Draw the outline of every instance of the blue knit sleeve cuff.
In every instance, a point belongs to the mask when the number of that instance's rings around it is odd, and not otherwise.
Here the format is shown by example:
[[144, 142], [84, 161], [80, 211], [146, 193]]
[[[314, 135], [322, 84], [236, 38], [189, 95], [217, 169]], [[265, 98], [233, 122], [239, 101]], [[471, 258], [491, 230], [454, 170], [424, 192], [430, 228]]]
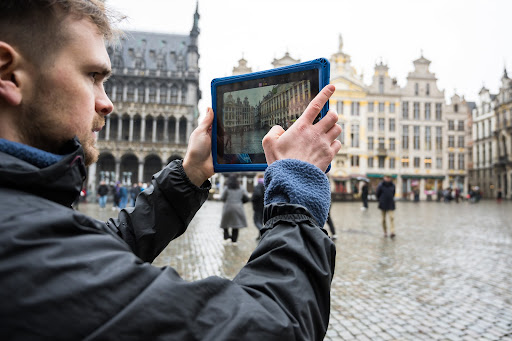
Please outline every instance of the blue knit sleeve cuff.
[[294, 159], [284, 159], [272, 163], [267, 169], [265, 173], [265, 205], [276, 203], [284, 203], [297, 204], [306, 207], [313, 216], [319, 225], [323, 227], [326, 221], [328, 215], [330, 204], [330, 186], [326, 175], [317, 167], [309, 163]]

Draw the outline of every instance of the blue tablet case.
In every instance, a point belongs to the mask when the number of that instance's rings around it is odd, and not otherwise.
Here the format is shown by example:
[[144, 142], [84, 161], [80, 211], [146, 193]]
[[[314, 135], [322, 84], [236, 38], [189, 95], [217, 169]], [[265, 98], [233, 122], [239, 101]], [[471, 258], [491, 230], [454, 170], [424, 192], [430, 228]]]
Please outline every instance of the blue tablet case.
[[[230, 172], [253, 171], [264, 171], [268, 165], [263, 162], [257, 163], [253, 163], [247, 153], [240, 153], [236, 154], [238, 163], [218, 163], [218, 147], [217, 143], [218, 133], [218, 112], [217, 101], [218, 87], [224, 85], [265, 78], [300, 72], [314, 69], [318, 70], [318, 89], [315, 91], [318, 92], [330, 83], [330, 64], [328, 60], [324, 58], [317, 59], [279, 68], [240, 75], [226, 77], [213, 79], [211, 83], [212, 103], [212, 108], [214, 112], [214, 118], [212, 126], [212, 154], [215, 172]], [[320, 113], [321, 118], [325, 116], [329, 109], [329, 101], [327, 101]]]

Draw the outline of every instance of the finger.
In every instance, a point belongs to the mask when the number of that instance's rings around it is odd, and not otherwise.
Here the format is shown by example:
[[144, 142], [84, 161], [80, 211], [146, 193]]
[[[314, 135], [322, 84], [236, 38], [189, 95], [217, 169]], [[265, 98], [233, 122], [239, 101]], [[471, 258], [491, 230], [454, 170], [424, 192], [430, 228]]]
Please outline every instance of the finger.
[[308, 106], [304, 112], [297, 121], [304, 122], [312, 125], [315, 119], [325, 104], [332, 95], [334, 93], [335, 89], [334, 85], [330, 84], [323, 88], [317, 96], [310, 102]]
[[334, 140], [331, 144], [330, 146], [331, 150], [334, 152], [333, 159], [340, 149], [341, 149], [342, 145], [340, 141], [339, 140]]
[[208, 128], [212, 125], [213, 121], [213, 112], [212, 108], [207, 108], [207, 112], [200, 124], [197, 126], [201, 128], [200, 129], [204, 130], [208, 130]]
[[320, 131], [325, 132], [329, 131], [336, 124], [338, 120], [338, 116], [336, 112], [330, 109], [327, 113], [315, 126], [317, 126], [317, 129], [320, 129]]
[[341, 134], [342, 130], [341, 126], [337, 124], [335, 124], [325, 133], [327, 138], [327, 139], [331, 141], [334, 140]]
[[277, 125], [271, 128], [269, 132], [265, 135], [262, 141], [262, 145], [264, 149], [270, 144], [274, 141], [278, 139], [285, 131], [281, 126]]

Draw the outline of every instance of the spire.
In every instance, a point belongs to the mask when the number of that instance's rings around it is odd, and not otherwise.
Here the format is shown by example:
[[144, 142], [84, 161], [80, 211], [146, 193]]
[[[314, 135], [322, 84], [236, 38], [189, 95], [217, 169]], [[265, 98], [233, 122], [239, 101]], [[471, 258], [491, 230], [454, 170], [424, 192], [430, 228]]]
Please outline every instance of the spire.
[[341, 52], [343, 48], [343, 39], [341, 33], [339, 35], [339, 52]]
[[197, 0], [196, 5], [196, 10], [194, 14], [194, 20], [193, 27], [190, 33], [191, 36], [198, 36], [200, 31], [198, 24], [198, 23], [200, 16], [198, 10], [198, 0]]

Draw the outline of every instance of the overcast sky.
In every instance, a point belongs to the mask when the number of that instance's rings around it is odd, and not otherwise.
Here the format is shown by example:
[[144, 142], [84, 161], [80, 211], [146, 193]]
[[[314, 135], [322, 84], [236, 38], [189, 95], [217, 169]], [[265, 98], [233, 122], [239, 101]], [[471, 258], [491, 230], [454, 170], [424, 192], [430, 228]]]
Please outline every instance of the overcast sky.
[[[505, 65], [512, 77], [512, 0], [350, 0], [199, 0], [200, 22], [199, 50], [200, 54], [200, 87], [203, 95], [198, 107], [202, 114], [211, 103], [210, 81], [214, 78], [232, 75], [232, 69], [243, 55], [254, 71], [269, 69], [274, 58], [281, 58], [287, 50], [292, 57], [305, 61], [321, 57], [330, 58], [338, 49], [338, 35], [342, 34], [344, 45], [343, 51], [351, 56], [353, 65], [359, 73], [363, 73], [366, 85], [370, 82], [375, 63], [381, 60], [389, 65], [391, 77], [396, 77], [400, 86], [405, 86], [407, 74], [413, 70], [412, 61], [420, 57], [422, 51], [425, 58], [431, 60], [430, 70], [436, 74], [439, 88], [444, 91], [448, 100], [455, 91], [469, 100], [475, 101], [483, 84], [495, 94], [498, 90]], [[120, 27], [124, 29], [170, 33], [188, 34], [192, 27], [197, 0], [107, 0], [108, 4], [129, 17]]]

